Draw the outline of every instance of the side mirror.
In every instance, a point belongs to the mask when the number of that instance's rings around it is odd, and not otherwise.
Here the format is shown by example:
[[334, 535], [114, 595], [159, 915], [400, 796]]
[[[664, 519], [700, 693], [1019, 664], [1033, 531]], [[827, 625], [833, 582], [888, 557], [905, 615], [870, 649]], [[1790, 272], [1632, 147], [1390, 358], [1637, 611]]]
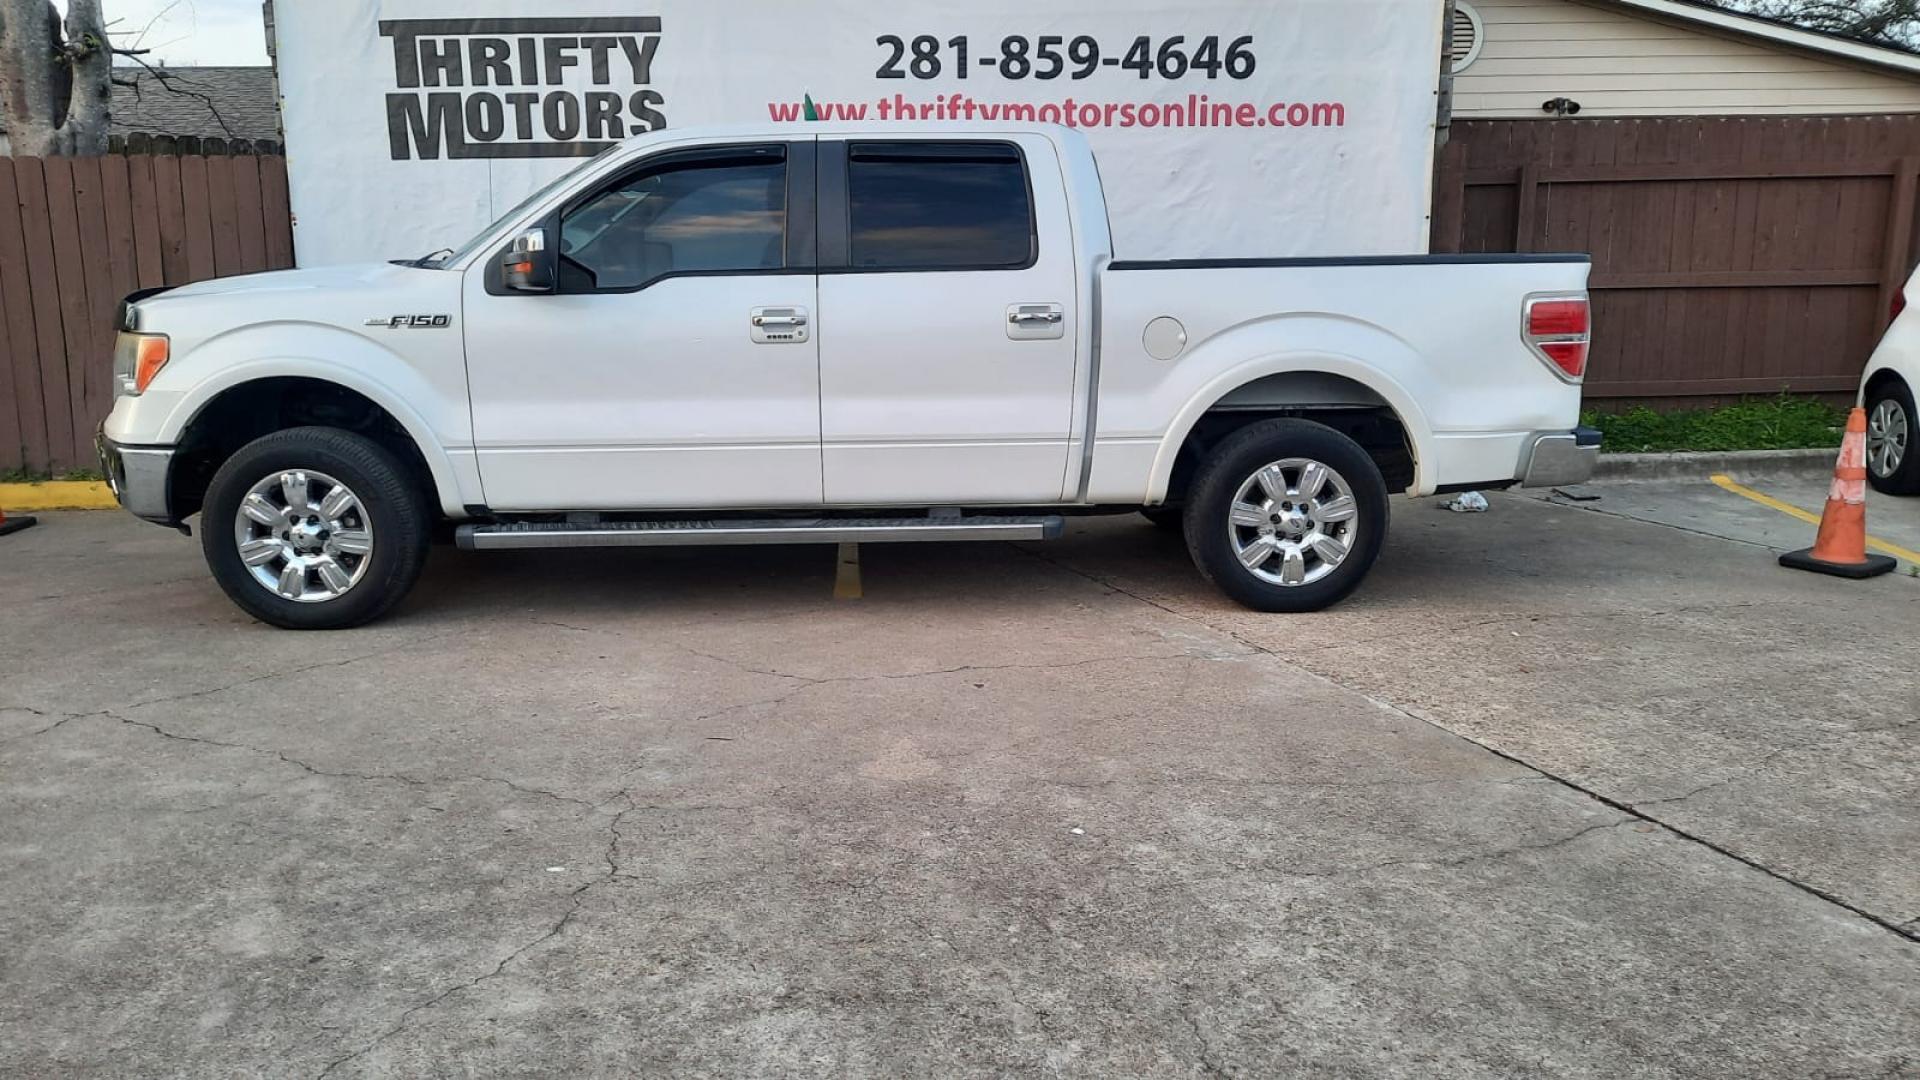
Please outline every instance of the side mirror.
[[501, 257], [502, 284], [508, 289], [528, 293], [551, 293], [554, 287], [554, 272], [552, 259], [546, 248], [546, 233], [544, 229], [536, 228], [525, 231], [514, 238], [507, 251]]

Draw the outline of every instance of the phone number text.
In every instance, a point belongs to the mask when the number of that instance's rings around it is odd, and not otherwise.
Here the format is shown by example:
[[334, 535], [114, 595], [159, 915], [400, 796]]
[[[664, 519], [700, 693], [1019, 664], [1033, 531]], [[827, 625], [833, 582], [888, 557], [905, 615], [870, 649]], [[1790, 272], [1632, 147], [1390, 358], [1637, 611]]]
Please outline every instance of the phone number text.
[[1219, 35], [1191, 38], [1177, 34], [1157, 41], [1146, 35], [1135, 37], [1125, 49], [1105, 49], [1093, 35], [1005, 36], [995, 48], [978, 49], [965, 34], [942, 41], [930, 33], [915, 36], [881, 35], [874, 40], [886, 54], [876, 73], [877, 79], [934, 79], [947, 72], [963, 80], [979, 68], [1010, 80], [1068, 78], [1082, 80], [1105, 67], [1133, 73], [1143, 80], [1159, 77], [1170, 80], [1202, 75], [1208, 79], [1248, 79], [1258, 67], [1251, 35], [1236, 37], [1223, 44]]

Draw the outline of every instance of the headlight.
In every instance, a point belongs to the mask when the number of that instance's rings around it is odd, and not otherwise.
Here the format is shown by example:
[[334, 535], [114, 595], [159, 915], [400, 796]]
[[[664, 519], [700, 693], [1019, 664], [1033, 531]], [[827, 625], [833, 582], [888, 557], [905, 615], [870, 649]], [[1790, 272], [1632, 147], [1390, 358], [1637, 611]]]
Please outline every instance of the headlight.
[[136, 396], [144, 392], [169, 359], [170, 345], [168, 336], [121, 331], [117, 336], [114, 355], [114, 371], [119, 395]]

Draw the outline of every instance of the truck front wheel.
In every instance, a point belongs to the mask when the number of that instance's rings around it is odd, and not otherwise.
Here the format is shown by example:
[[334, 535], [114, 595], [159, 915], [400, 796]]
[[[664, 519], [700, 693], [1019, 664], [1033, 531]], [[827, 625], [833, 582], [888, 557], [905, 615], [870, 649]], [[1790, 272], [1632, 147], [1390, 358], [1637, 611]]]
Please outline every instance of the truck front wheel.
[[216, 581], [238, 606], [263, 622], [287, 629], [338, 629], [361, 625], [383, 614], [409, 592], [424, 566], [430, 531], [429, 512], [422, 495], [403, 463], [384, 447], [360, 435], [332, 428], [303, 427], [273, 433], [244, 446], [222, 465], [208, 487], [201, 522], [203, 552]]
[[1311, 613], [1335, 604], [1356, 588], [1376, 559], [1388, 524], [1387, 489], [1379, 467], [1359, 444], [1329, 427], [1303, 419], [1278, 419], [1250, 425], [1224, 440], [1203, 464], [1189, 492], [1183, 527], [1191, 554], [1203, 574], [1236, 601], [1257, 611]]

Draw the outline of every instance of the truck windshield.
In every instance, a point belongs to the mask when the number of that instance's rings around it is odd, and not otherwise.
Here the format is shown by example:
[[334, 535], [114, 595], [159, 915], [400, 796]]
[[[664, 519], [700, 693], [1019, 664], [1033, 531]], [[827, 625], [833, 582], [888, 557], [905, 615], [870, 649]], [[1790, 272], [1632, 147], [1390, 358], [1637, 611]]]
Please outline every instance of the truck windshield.
[[609, 146], [562, 173], [529, 195], [477, 233], [457, 250], [440, 258], [426, 260], [423, 264], [428, 267], [441, 267], [461, 261], [468, 256], [503, 224], [517, 217], [567, 183], [614, 147]]

